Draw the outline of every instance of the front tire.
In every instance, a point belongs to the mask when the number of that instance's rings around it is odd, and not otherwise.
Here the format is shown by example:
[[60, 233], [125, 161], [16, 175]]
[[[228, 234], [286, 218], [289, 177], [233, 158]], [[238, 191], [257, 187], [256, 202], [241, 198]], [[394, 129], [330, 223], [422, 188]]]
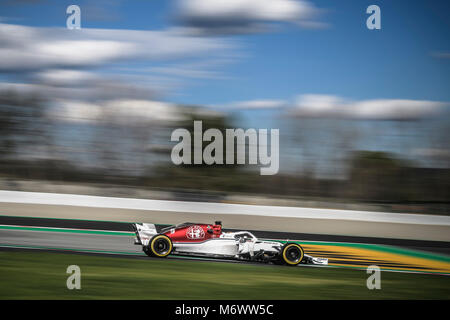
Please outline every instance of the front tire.
[[156, 235], [150, 240], [148, 248], [149, 253], [153, 256], [156, 257], [164, 258], [168, 256], [172, 251], [173, 247], [171, 239], [167, 236], [163, 234], [158, 234], [160, 235]]
[[283, 247], [281, 253], [281, 260], [286, 264], [291, 266], [295, 266], [299, 264], [303, 259], [304, 255], [304, 251], [302, 247], [296, 243], [286, 243]]

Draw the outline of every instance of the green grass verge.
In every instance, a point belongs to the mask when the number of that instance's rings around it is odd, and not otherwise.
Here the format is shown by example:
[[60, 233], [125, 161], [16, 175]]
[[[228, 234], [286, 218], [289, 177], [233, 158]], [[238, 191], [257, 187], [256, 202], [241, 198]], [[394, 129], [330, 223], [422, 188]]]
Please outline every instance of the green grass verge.
[[[0, 252], [0, 299], [450, 299], [450, 277], [434, 275], [381, 272], [381, 290], [367, 290], [366, 281], [368, 275], [365, 271], [328, 268], [286, 267], [263, 265], [234, 264], [230, 263], [169, 260], [145, 260], [56, 253]], [[74, 264], [81, 268], [81, 290], [67, 290], [66, 281], [69, 276], [66, 272], [67, 267]]]

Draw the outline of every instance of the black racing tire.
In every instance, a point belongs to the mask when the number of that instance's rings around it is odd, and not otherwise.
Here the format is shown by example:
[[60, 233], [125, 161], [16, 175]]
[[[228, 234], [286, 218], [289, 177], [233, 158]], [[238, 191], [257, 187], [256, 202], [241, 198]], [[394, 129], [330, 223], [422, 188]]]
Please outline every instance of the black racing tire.
[[285, 264], [291, 266], [295, 266], [302, 262], [302, 261], [304, 257], [304, 251], [302, 247], [299, 244], [295, 243], [287, 243], [282, 247], [281, 256], [281, 261]]
[[154, 256], [151, 251], [149, 247], [150, 246], [144, 246], [143, 249], [144, 253], [148, 256], [150, 257], [154, 257]]
[[150, 240], [148, 248], [149, 252], [155, 257], [164, 258], [166, 257], [172, 252], [173, 246], [171, 239], [167, 236], [163, 234], [159, 234], [157, 235], [156, 235]]

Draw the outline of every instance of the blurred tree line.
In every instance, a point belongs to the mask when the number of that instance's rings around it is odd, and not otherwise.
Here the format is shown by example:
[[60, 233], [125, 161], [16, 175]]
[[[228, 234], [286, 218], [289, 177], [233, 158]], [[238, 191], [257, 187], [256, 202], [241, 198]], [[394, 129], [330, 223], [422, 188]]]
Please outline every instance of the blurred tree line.
[[[193, 120], [203, 120], [203, 131], [214, 127], [224, 133], [226, 128], [233, 128], [233, 119], [224, 114], [199, 112], [200, 108], [194, 107], [186, 107], [180, 108], [184, 115], [183, 120], [157, 127], [146, 128], [166, 137], [166, 145], [162, 145], [157, 148], [146, 147], [149, 143], [147, 138], [156, 135], [147, 133], [139, 139], [130, 138], [126, 143], [137, 143], [128, 150], [139, 149], [144, 155], [159, 154], [158, 159], [151, 163], [141, 161], [145, 167], [139, 174], [127, 174], [126, 170], [118, 171], [104, 159], [106, 153], [112, 158], [116, 158], [122, 152], [115, 143], [111, 142], [111, 135], [93, 137], [94, 142], [86, 145], [85, 153], [100, 153], [97, 166], [93, 167], [80, 166], [77, 162], [55, 156], [54, 151], [54, 125], [45, 115], [45, 101], [37, 96], [20, 96], [11, 92], [2, 92], [0, 98], [0, 177], [6, 178], [89, 183], [105, 183], [151, 189], [155, 188], [183, 192], [197, 192], [222, 194], [239, 193], [265, 195], [324, 201], [337, 201], [396, 205], [407, 210], [415, 206], [418, 212], [448, 213], [450, 194], [450, 170], [443, 168], [421, 168], [410, 162], [386, 152], [372, 151], [352, 151], [344, 158], [347, 170], [346, 179], [331, 179], [319, 178], [307, 171], [296, 174], [288, 174], [281, 172], [273, 176], [263, 176], [248, 166], [234, 165], [209, 165], [174, 166], [170, 159], [171, 147], [176, 143], [170, 144], [170, 132], [176, 128], [187, 128], [193, 134]], [[32, 157], [35, 147], [45, 151], [45, 156]], [[108, 128], [122, 136], [128, 131], [113, 126]]]

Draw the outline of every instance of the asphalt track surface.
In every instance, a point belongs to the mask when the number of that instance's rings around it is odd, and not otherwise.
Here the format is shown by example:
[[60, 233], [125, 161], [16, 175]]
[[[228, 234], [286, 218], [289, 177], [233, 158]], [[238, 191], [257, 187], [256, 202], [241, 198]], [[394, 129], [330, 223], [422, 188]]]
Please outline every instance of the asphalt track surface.
[[[363, 268], [369, 265], [376, 265], [385, 270], [408, 272], [423, 272], [450, 275], [450, 251], [448, 242], [359, 237], [348, 237], [342, 236], [279, 232], [255, 231], [250, 230], [259, 238], [268, 239], [279, 239], [299, 241], [307, 253], [315, 256], [328, 258], [330, 266], [343, 267]], [[130, 223], [103, 221], [16, 217], [11, 216], [0, 216], [0, 250], [36, 250], [122, 256], [130, 258], [150, 259], [142, 251], [141, 247], [133, 244], [134, 235]], [[170, 259], [219, 260], [193, 257], [174, 256]], [[158, 225], [158, 229], [164, 226]], [[241, 262], [232, 260], [230, 262]]]
[[176, 224], [187, 221], [210, 223], [219, 220], [228, 228], [244, 230], [258, 230], [323, 235], [334, 235], [358, 237], [421, 240], [445, 242], [450, 243], [450, 224], [415, 224], [366, 221], [357, 221], [334, 219], [280, 217], [274, 216], [235, 214], [218, 214], [211, 209], [211, 213], [202, 213], [147, 210], [140, 210], [117, 208], [86, 207], [79, 205], [53, 205], [22, 203], [14, 203], [0, 202], [0, 214], [10, 216], [51, 218], [64, 219], [104, 220], [126, 222], [144, 222], [158, 224]]

